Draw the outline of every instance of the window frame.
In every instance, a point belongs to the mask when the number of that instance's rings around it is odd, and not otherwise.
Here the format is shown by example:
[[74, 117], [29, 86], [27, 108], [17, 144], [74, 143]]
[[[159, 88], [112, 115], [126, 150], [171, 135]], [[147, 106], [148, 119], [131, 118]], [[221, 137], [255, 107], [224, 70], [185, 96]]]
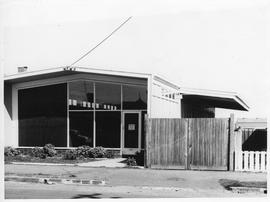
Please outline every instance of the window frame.
[[[67, 104], [67, 116], [66, 120], [67, 122], [66, 127], [67, 125], [67, 130], [66, 147], [54, 147], [60, 149], [74, 149], [78, 147], [69, 147], [70, 139], [70, 134], [69, 113], [70, 111], [74, 112], [78, 111], [79, 112], [94, 112], [93, 118], [94, 122], [93, 127], [93, 147], [96, 147], [96, 125], [95, 121], [96, 117], [96, 111], [121, 111], [121, 120], [124, 112], [129, 111], [138, 111], [142, 114], [142, 111], [148, 111], [148, 105], [147, 109], [143, 109], [135, 110], [137, 109], [123, 110], [123, 85], [130, 86], [145, 87], [147, 91], [147, 106], [149, 102], [148, 87], [148, 83], [140, 83], [136, 81], [111, 81], [99, 79], [82, 77], [74, 78], [67, 76], [63, 76], [65, 77], [57, 78], [44, 79], [33, 81], [29, 81], [15, 84], [12, 88], [12, 95], [14, 98], [12, 102], [12, 106], [15, 106], [12, 115], [18, 121], [15, 122], [17, 134], [16, 140], [17, 144], [17, 147], [22, 148], [32, 148], [35, 146], [19, 146], [19, 142], [18, 111], [18, 90], [38, 87], [47, 86], [58, 84], [65, 84], [67, 92], [66, 94], [67, 96], [66, 100]], [[96, 101], [96, 82], [100, 83], [115, 84], [120, 85], [121, 93], [120, 92], [121, 98], [120, 97], [121, 104], [121, 108], [116, 110], [96, 110], [96, 108], [89, 110], [69, 110], [69, 83], [77, 81], [86, 81], [93, 82], [94, 94], [94, 104]], [[122, 144], [123, 129], [122, 131], [123, 124], [122, 121], [119, 127], [121, 127], [120, 132], [120, 148], [106, 148], [104, 149], [116, 150], [123, 149]]]

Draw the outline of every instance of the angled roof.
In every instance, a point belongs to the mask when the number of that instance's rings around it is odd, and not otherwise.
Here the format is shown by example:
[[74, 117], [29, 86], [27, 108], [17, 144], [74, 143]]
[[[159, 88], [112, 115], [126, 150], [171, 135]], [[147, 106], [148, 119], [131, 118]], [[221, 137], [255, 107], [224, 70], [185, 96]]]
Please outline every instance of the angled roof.
[[249, 107], [240, 97], [237, 93], [233, 92], [228, 92], [212, 90], [201, 89], [187, 88], [180, 87], [172, 82], [168, 81], [168, 79], [164, 79], [163, 76], [155, 75], [147, 73], [139, 73], [122, 71], [112, 70], [107, 70], [94, 68], [78, 67], [70, 67], [64, 66], [66, 67], [60, 67], [41, 70], [33, 71], [28, 71], [15, 74], [11, 75], [4, 75], [4, 81], [15, 82], [21, 82], [30, 81], [35, 79], [39, 79], [52, 78], [58, 76], [69, 75], [81, 73], [86, 73], [101, 74], [119, 76], [138, 78], [148, 78], [151, 76], [156, 79], [174, 88], [182, 94], [184, 99], [195, 99], [200, 101], [198, 102], [204, 102], [212, 103], [213, 107], [225, 108], [232, 109], [243, 110], [248, 111]]
[[236, 92], [231, 92], [212, 90], [203, 89], [185, 88], [180, 88], [180, 93], [185, 97], [191, 99], [199, 99], [203, 102], [204, 99], [206, 102], [210, 102], [216, 107], [221, 108], [225, 108], [248, 111], [249, 110], [249, 106], [244, 102]]

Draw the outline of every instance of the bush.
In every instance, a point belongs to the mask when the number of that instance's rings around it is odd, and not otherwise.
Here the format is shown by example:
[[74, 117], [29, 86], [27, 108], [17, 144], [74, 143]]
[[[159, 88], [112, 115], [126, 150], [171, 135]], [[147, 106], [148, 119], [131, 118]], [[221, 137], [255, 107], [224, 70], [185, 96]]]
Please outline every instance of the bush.
[[32, 156], [40, 158], [52, 157], [56, 155], [57, 153], [57, 152], [54, 147], [55, 146], [51, 144], [47, 144], [42, 148], [38, 147], [34, 147], [31, 152]]
[[55, 146], [51, 144], [47, 144], [43, 147], [43, 151], [46, 156], [52, 157], [56, 155], [57, 153], [54, 147]]
[[78, 157], [83, 158], [101, 158], [105, 157], [106, 152], [104, 148], [102, 147], [98, 147], [92, 148], [88, 146], [84, 145], [82, 146], [81, 146], [76, 149], [78, 156]]
[[138, 150], [135, 154], [135, 158], [137, 165], [142, 166], [144, 165], [144, 151], [141, 150], [139, 153]]
[[137, 166], [136, 160], [132, 157], [128, 157], [127, 162], [127, 166]]
[[105, 157], [106, 152], [104, 148], [102, 147], [95, 147], [94, 149], [93, 147], [90, 151], [92, 157], [95, 158], [101, 158]]
[[76, 150], [78, 157], [83, 158], [88, 158], [92, 155], [90, 154], [91, 148], [88, 146], [85, 145], [78, 147]]
[[63, 159], [68, 160], [76, 160], [78, 156], [78, 154], [76, 150], [68, 150], [64, 153], [63, 158]]
[[22, 153], [17, 149], [9, 146], [7, 147], [5, 147], [4, 150], [4, 155], [7, 156], [16, 156]]
[[43, 148], [35, 147], [34, 147], [31, 152], [32, 154], [32, 156], [40, 158], [44, 158], [42, 159], [46, 158], [46, 156], [43, 150]]
[[114, 151], [110, 150], [106, 150], [105, 157], [108, 158], [114, 158], [115, 156], [115, 155]]

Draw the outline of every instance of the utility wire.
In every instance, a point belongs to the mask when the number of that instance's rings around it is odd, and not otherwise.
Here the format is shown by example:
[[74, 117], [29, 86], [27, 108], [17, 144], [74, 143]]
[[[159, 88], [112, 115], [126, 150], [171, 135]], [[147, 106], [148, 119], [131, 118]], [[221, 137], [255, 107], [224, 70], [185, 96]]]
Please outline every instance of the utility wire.
[[131, 16], [121, 24], [112, 32], [105, 38], [95, 46], [91, 49], [78, 59], [70, 65], [67, 67], [70, 67], [77, 63], [78, 62], [85, 57], [99, 46], [109, 38], [117, 31], [133, 17]]

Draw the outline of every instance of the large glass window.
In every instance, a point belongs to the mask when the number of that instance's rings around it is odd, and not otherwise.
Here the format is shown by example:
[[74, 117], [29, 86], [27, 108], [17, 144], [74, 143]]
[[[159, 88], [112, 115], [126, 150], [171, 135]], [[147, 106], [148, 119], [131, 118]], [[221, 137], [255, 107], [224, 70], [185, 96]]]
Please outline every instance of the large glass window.
[[110, 148], [120, 148], [120, 136], [121, 132], [120, 128], [121, 124], [121, 112], [102, 111], [96, 111], [96, 146], [100, 146]]
[[93, 83], [88, 81], [78, 81], [74, 82], [70, 82], [69, 85], [69, 109], [72, 110], [89, 110], [94, 109], [94, 96]]
[[105, 83], [95, 83], [96, 102], [96, 110], [120, 110], [121, 108], [121, 85]]
[[123, 109], [147, 109], [147, 88], [145, 87], [135, 86], [123, 85]]
[[71, 147], [75, 147], [84, 145], [93, 146], [93, 112], [70, 112], [69, 115], [70, 133], [69, 146]]
[[58, 147], [67, 147], [67, 93], [66, 84], [58, 84], [56, 85], [52, 85], [19, 90], [18, 93], [18, 107], [19, 129], [19, 146], [43, 146], [48, 143], [50, 143]]

